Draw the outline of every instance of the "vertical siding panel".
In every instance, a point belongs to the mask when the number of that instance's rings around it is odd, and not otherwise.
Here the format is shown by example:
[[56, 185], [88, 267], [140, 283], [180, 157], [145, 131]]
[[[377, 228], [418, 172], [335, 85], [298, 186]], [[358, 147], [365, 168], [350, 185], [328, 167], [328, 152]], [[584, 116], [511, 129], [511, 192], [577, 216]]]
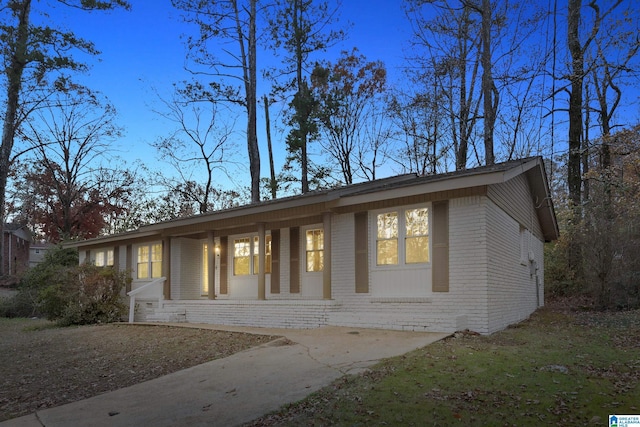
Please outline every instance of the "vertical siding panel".
[[300, 253], [299, 247], [300, 241], [300, 232], [299, 227], [292, 227], [290, 230], [290, 293], [300, 293], [300, 259], [299, 261]]
[[120, 248], [117, 244], [113, 249], [113, 253], [114, 263], [113, 267], [116, 272], [120, 272]]
[[221, 236], [220, 239], [220, 294], [228, 294], [228, 280], [227, 276], [228, 266], [228, 254], [227, 256], [228, 236]]
[[164, 283], [164, 299], [168, 300], [172, 299], [171, 294], [171, 237], [165, 237], [162, 241], [162, 274], [166, 279]]
[[355, 262], [355, 293], [369, 293], [368, 247], [368, 212], [358, 212], [354, 216]]
[[449, 292], [449, 234], [448, 201], [433, 202], [433, 209], [432, 246], [433, 250], [432, 267], [432, 292]]
[[[126, 249], [125, 268], [130, 279], [131, 277], [132, 279], [133, 265], [133, 253], [132, 246], [133, 245], [130, 244], [126, 245]], [[128, 279], [125, 289], [127, 293], [131, 291], [132, 289], [132, 281]]]
[[207, 295], [208, 299], [215, 299], [215, 254], [215, 231], [209, 231], [207, 235], [207, 261], [206, 259], [208, 277], [206, 278], [208, 285], [208, 291]]
[[280, 229], [276, 230], [271, 230], [271, 279], [270, 283], [271, 289], [271, 293], [278, 294], [280, 293]]

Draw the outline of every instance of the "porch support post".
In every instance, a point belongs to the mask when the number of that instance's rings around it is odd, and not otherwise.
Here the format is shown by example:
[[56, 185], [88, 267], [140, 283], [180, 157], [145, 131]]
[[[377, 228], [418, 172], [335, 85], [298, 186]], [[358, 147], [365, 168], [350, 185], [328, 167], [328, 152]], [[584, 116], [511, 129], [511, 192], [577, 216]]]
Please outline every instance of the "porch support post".
[[163, 295], [165, 300], [171, 300], [171, 270], [170, 266], [171, 260], [171, 238], [167, 236], [162, 239], [162, 276], [166, 278], [164, 285], [163, 291]]
[[209, 231], [207, 237], [207, 261], [208, 283], [208, 299], [216, 299], [215, 290], [215, 239], [214, 231]]
[[265, 223], [258, 223], [258, 300], [266, 300], [266, 285], [265, 262]]
[[331, 239], [331, 228], [332, 212], [323, 212], [323, 239], [324, 243], [323, 266], [323, 299], [332, 299], [331, 290], [331, 268], [332, 262]]

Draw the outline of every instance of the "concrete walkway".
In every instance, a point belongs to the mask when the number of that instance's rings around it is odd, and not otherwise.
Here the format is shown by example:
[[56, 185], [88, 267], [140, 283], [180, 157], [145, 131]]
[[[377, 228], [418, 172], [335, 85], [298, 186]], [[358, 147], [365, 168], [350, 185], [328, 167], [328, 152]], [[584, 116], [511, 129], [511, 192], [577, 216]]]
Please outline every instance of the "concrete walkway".
[[126, 388], [1, 423], [0, 427], [138, 426], [233, 426], [251, 421], [288, 403], [298, 401], [344, 375], [357, 373], [385, 358], [400, 355], [442, 339], [449, 334], [425, 333], [334, 327], [305, 330], [229, 327], [210, 325], [180, 324], [186, 327], [196, 327], [281, 336], [285, 337], [222, 359], [216, 360]]

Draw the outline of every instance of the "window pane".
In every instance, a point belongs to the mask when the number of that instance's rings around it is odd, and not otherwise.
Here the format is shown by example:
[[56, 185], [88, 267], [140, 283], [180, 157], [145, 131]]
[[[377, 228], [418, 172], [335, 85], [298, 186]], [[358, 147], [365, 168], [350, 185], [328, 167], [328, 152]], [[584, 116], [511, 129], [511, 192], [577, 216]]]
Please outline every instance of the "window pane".
[[391, 239], [387, 240], [377, 240], [377, 265], [394, 265], [398, 264], [398, 243], [396, 239]]
[[157, 278], [162, 277], [162, 263], [161, 261], [159, 262], [153, 262], [151, 263], [152, 273], [152, 278]]
[[306, 230], [306, 251], [319, 250], [323, 249], [323, 229], [315, 229], [313, 230]]
[[397, 212], [390, 212], [390, 213], [377, 214], [377, 238], [382, 239], [398, 238], [398, 217]]
[[258, 255], [260, 253], [259, 242], [259, 237], [257, 236], [255, 236], [253, 240], [253, 253], [254, 255]]
[[145, 279], [149, 277], [149, 273], [148, 269], [149, 265], [147, 261], [143, 263], [138, 263], [137, 266], [137, 278], [140, 279]]
[[323, 256], [324, 242], [323, 229], [306, 230], [306, 272], [316, 272], [323, 271]]
[[162, 260], [162, 244], [155, 244], [151, 246], [151, 261], [154, 262], [161, 262]]
[[250, 267], [249, 263], [250, 257], [246, 256], [247, 257], [235, 257], [233, 261], [234, 263], [234, 275], [248, 275], [250, 271]]
[[318, 272], [323, 271], [323, 250], [316, 251], [307, 251], [307, 267], [306, 272]]
[[424, 263], [429, 262], [429, 242], [428, 237], [406, 237], [406, 263]]
[[100, 251], [101, 252], [97, 252], [95, 258], [95, 266], [99, 267], [103, 267], [105, 264], [104, 256], [104, 252]]
[[208, 294], [209, 281], [208, 272], [208, 245], [203, 243], [203, 256], [202, 267], [203, 265], [202, 272], [202, 294]]
[[420, 209], [414, 209], [405, 211], [406, 233], [406, 237], [415, 236], [424, 236], [428, 235], [428, 208], [422, 208]]
[[[251, 251], [252, 239], [248, 237], [244, 238], [236, 239], [234, 241], [234, 258], [233, 262], [234, 270], [234, 275], [246, 275], [251, 274], [250, 264], [251, 258], [250, 259]], [[257, 273], [257, 265], [255, 270]]]
[[240, 239], [234, 239], [234, 257], [248, 257], [250, 254], [250, 238], [244, 238]]
[[108, 250], [107, 252], [107, 256], [106, 265], [109, 266], [113, 266], [114, 264], [114, 250]]
[[271, 254], [271, 235], [267, 235], [265, 238], [265, 273], [271, 273], [271, 265], [272, 261]]
[[142, 247], [138, 247], [138, 263], [148, 262], [149, 260], [149, 247], [147, 246], [140, 246]]

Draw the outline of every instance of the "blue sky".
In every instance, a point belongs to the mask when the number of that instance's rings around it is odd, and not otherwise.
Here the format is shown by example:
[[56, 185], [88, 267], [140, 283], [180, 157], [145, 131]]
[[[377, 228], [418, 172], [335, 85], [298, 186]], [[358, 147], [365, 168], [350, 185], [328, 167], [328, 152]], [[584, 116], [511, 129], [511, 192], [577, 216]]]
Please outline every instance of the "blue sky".
[[[151, 110], [159, 107], [157, 93], [169, 96], [173, 83], [189, 78], [189, 74], [184, 70], [186, 51], [182, 36], [195, 28], [182, 22], [177, 11], [171, 5], [170, 0], [133, 0], [131, 12], [121, 11], [93, 13], [76, 12], [65, 9], [58, 10], [68, 27], [82, 37], [92, 41], [102, 53], [97, 61], [91, 60], [92, 68], [86, 75], [80, 76], [80, 80], [109, 98], [119, 112], [119, 124], [125, 129], [125, 134], [118, 144], [128, 162], [138, 158], [149, 166], [157, 165], [157, 158], [149, 143], [170, 131], [170, 126]], [[341, 7], [340, 23], [351, 23], [347, 39], [327, 53], [326, 58], [333, 59], [343, 50], [350, 50], [355, 46], [370, 60], [382, 60], [386, 64], [392, 79], [403, 60], [403, 50], [410, 36], [410, 30], [402, 8], [402, 2], [398, 0], [357, 1], [346, 0]], [[274, 130], [274, 150], [279, 150], [282, 155], [276, 157], [276, 169], [280, 169], [284, 157], [283, 137]], [[268, 176], [267, 154], [265, 138], [262, 131], [259, 135], [262, 164], [262, 176]], [[246, 159], [245, 144], [242, 135], [238, 135], [240, 152], [238, 157]], [[278, 125], [277, 111], [272, 111], [272, 126]], [[258, 66], [270, 56], [258, 54]], [[269, 89], [265, 86], [258, 86], [258, 97]], [[247, 177], [239, 183], [248, 185], [248, 171]], [[259, 116], [259, 130], [264, 126]]]
[[[63, 22], [78, 35], [94, 42], [102, 53], [97, 61], [90, 57], [92, 67], [89, 73], [80, 77], [81, 81], [108, 97], [119, 112], [119, 123], [126, 133], [118, 142], [119, 154], [130, 163], [138, 159], [155, 170], [163, 168], [163, 173], [168, 173], [171, 168], [164, 167], [149, 144], [172, 131], [173, 127], [151, 110], [160, 107], [157, 93], [166, 98], [171, 94], [172, 84], [190, 78], [184, 69], [186, 52], [182, 36], [196, 28], [180, 21], [180, 12], [172, 8], [170, 0], [131, 0], [133, 10], [89, 14], [59, 7], [54, 18]], [[403, 0], [343, 0], [340, 15], [341, 24], [350, 23], [348, 38], [329, 52], [314, 58], [334, 60], [341, 50], [350, 50], [356, 46], [370, 61], [381, 60], [386, 64], [389, 75], [389, 84], [402, 83], [400, 71], [411, 36], [411, 29], [403, 9]], [[637, 94], [638, 76], [626, 80], [625, 97], [618, 113], [626, 118], [621, 123], [636, 123], [640, 107]], [[566, 96], [561, 95], [555, 106], [558, 110], [555, 123], [555, 154], [566, 152], [566, 113], [562, 111], [566, 106]], [[283, 124], [275, 107], [271, 112], [273, 141], [276, 158], [276, 170], [280, 171], [285, 153], [284, 136], [276, 126]], [[261, 174], [265, 178], [269, 172], [262, 109], [259, 108], [258, 126], [262, 165]], [[238, 146], [237, 159], [246, 166], [246, 143], [240, 126], [235, 137]], [[562, 50], [565, 34], [562, 22], [566, 4], [560, 1], [558, 35]], [[238, 177], [236, 184], [247, 186], [249, 182], [248, 166], [233, 173]], [[272, 53], [258, 54], [258, 69], [274, 57]], [[542, 28], [527, 42], [545, 44]], [[258, 97], [268, 91], [268, 85], [258, 85]], [[561, 54], [558, 58], [560, 70], [567, 59]], [[387, 167], [386, 174], [401, 172]], [[226, 180], [223, 186], [227, 189], [233, 187]], [[500, 114], [507, 115], [509, 111], [502, 110]]]

